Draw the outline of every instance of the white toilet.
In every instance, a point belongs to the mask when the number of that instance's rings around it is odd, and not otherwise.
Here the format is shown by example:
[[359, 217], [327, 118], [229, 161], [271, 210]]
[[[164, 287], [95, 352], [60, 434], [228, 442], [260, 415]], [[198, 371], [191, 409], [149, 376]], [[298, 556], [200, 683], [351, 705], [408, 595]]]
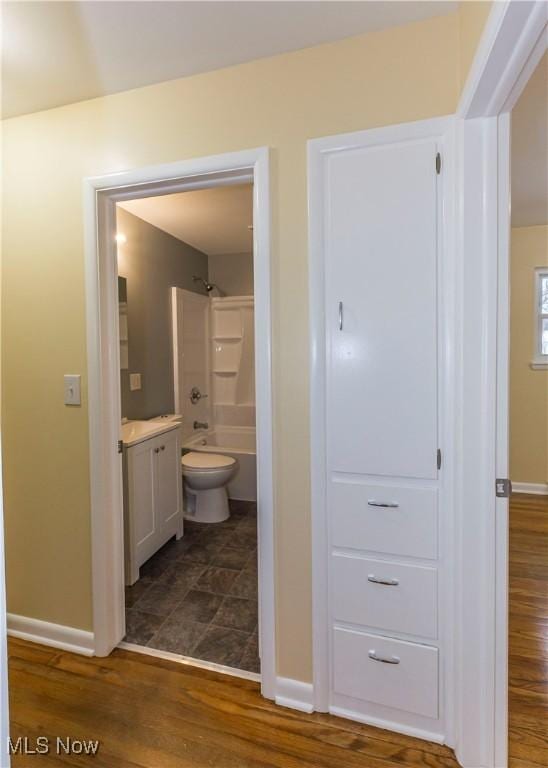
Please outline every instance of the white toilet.
[[226, 486], [234, 475], [238, 467], [238, 461], [233, 457], [206, 452], [197, 452], [193, 451], [183, 455], [181, 460], [182, 470], [186, 493], [185, 518], [204, 523], [222, 522], [230, 516]]

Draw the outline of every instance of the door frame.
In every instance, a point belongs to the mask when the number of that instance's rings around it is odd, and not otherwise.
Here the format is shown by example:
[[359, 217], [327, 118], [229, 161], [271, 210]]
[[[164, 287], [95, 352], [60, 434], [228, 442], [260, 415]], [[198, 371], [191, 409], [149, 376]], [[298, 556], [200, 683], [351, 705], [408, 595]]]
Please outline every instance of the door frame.
[[[315, 139], [308, 142], [309, 273], [311, 347], [310, 351], [311, 495], [312, 532], [313, 660], [314, 708], [319, 711], [329, 711], [328, 543], [327, 484], [326, 381], [327, 373], [326, 336], [323, 161], [325, 155], [358, 147], [395, 144], [413, 140], [434, 139], [442, 152], [442, 171], [440, 178], [439, 218], [442, 224], [438, 247], [438, 314], [440, 325], [438, 349], [440, 368], [438, 419], [439, 445], [443, 453], [443, 471], [439, 477], [439, 504], [448, 510], [439, 549], [445, 563], [440, 583], [440, 593], [447, 596], [438, 609], [443, 612], [443, 635], [439, 637], [448, 660], [443, 687], [442, 711], [451, 713], [453, 704], [452, 641], [453, 610], [452, 583], [453, 491], [456, 437], [452, 415], [455, 407], [454, 374], [455, 361], [452, 340], [457, 332], [455, 310], [455, 207], [454, 192], [455, 150], [454, 117], [449, 116]], [[402, 726], [397, 729], [416, 737], [440, 741], [439, 734]], [[449, 732], [445, 737], [450, 744], [455, 736]], [[432, 173], [436, 172], [432, 156]], [[368, 722], [382, 727], [384, 723]]]
[[259, 609], [259, 638], [261, 661], [261, 691], [266, 698], [275, 698], [275, 599], [272, 362], [271, 274], [272, 270], [269, 148], [263, 147], [253, 149], [141, 168], [84, 179], [84, 219], [88, 364], [88, 389], [92, 555], [93, 630], [95, 655], [106, 656], [119, 644], [125, 633], [124, 599], [122, 465], [117, 449], [121, 420], [119, 360], [116, 231], [116, 202], [137, 198], [253, 181], [255, 328], [256, 408], [258, 503]]
[[508, 763], [508, 499], [495, 497], [495, 478], [508, 476], [509, 264], [510, 208], [510, 113], [548, 46], [548, 3], [507, 0], [493, 4], [457, 109], [458, 159], [457, 197], [459, 201], [458, 224], [460, 273], [458, 287], [462, 326], [459, 342], [459, 454], [461, 458], [455, 496], [458, 525], [456, 532], [457, 610], [455, 653], [456, 684], [455, 697], [455, 751], [461, 765], [469, 767], [504, 768]]

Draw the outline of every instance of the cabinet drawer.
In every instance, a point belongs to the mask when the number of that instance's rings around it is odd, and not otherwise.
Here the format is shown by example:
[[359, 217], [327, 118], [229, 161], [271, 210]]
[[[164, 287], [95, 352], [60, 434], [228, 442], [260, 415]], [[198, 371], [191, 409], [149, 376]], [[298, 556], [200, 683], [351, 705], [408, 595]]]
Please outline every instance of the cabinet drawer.
[[[436, 559], [438, 550], [437, 541], [437, 488], [398, 487], [391, 485], [374, 485], [332, 480], [329, 490], [329, 505], [332, 529], [332, 542], [334, 546], [366, 550], [387, 554]], [[377, 506], [384, 504], [394, 506]]]
[[332, 555], [333, 582], [333, 614], [335, 620], [364, 625], [382, 630], [395, 631], [435, 639], [437, 635], [437, 569], [430, 567], [397, 564], [387, 561], [338, 555]]
[[[335, 693], [432, 718], [438, 718], [438, 652], [436, 648], [339, 628], [335, 628], [333, 642], [333, 684]], [[388, 663], [377, 659], [385, 659], [394, 663]]]

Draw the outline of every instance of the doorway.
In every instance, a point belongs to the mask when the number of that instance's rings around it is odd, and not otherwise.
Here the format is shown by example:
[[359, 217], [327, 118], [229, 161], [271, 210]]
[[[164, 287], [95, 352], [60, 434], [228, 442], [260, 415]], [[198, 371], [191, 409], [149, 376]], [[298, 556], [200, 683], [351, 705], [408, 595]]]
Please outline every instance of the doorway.
[[[136, 650], [182, 656], [196, 663], [224, 666], [233, 673], [259, 675], [258, 636], [257, 489], [256, 468], [253, 249], [253, 184], [235, 184], [130, 200], [116, 205], [120, 311], [120, 346], [124, 495], [126, 634], [123, 644]], [[156, 465], [160, 489], [153, 489], [150, 482]]]
[[[88, 335], [89, 346], [92, 507], [94, 622], [95, 653], [107, 656], [125, 637], [124, 559], [123, 470], [122, 454], [118, 453], [121, 434], [120, 361], [124, 356], [121, 334], [118, 269], [116, 205], [148, 198], [253, 184], [251, 233], [253, 256], [253, 288], [255, 309], [253, 322], [256, 389], [257, 505], [258, 651], [260, 655], [262, 694], [273, 698], [275, 633], [274, 608], [271, 353], [270, 276], [270, 229], [268, 149], [260, 149], [136, 170], [116, 175], [86, 180]], [[244, 518], [240, 499], [240, 510], [232, 516]], [[191, 521], [187, 526], [187, 535], [194, 526]], [[210, 277], [201, 275], [207, 284]], [[206, 659], [203, 664], [216, 663]]]

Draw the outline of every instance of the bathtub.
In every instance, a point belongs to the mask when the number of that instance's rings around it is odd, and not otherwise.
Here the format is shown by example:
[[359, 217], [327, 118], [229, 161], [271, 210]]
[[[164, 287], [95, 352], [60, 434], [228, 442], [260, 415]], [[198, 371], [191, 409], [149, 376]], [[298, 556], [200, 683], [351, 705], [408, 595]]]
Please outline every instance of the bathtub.
[[230, 456], [238, 460], [239, 468], [234, 478], [227, 487], [229, 498], [241, 500], [256, 501], [257, 497], [256, 462], [256, 440], [254, 427], [240, 427], [218, 426], [214, 429], [206, 432], [200, 432], [186, 440], [182, 448], [187, 450], [217, 453]]

